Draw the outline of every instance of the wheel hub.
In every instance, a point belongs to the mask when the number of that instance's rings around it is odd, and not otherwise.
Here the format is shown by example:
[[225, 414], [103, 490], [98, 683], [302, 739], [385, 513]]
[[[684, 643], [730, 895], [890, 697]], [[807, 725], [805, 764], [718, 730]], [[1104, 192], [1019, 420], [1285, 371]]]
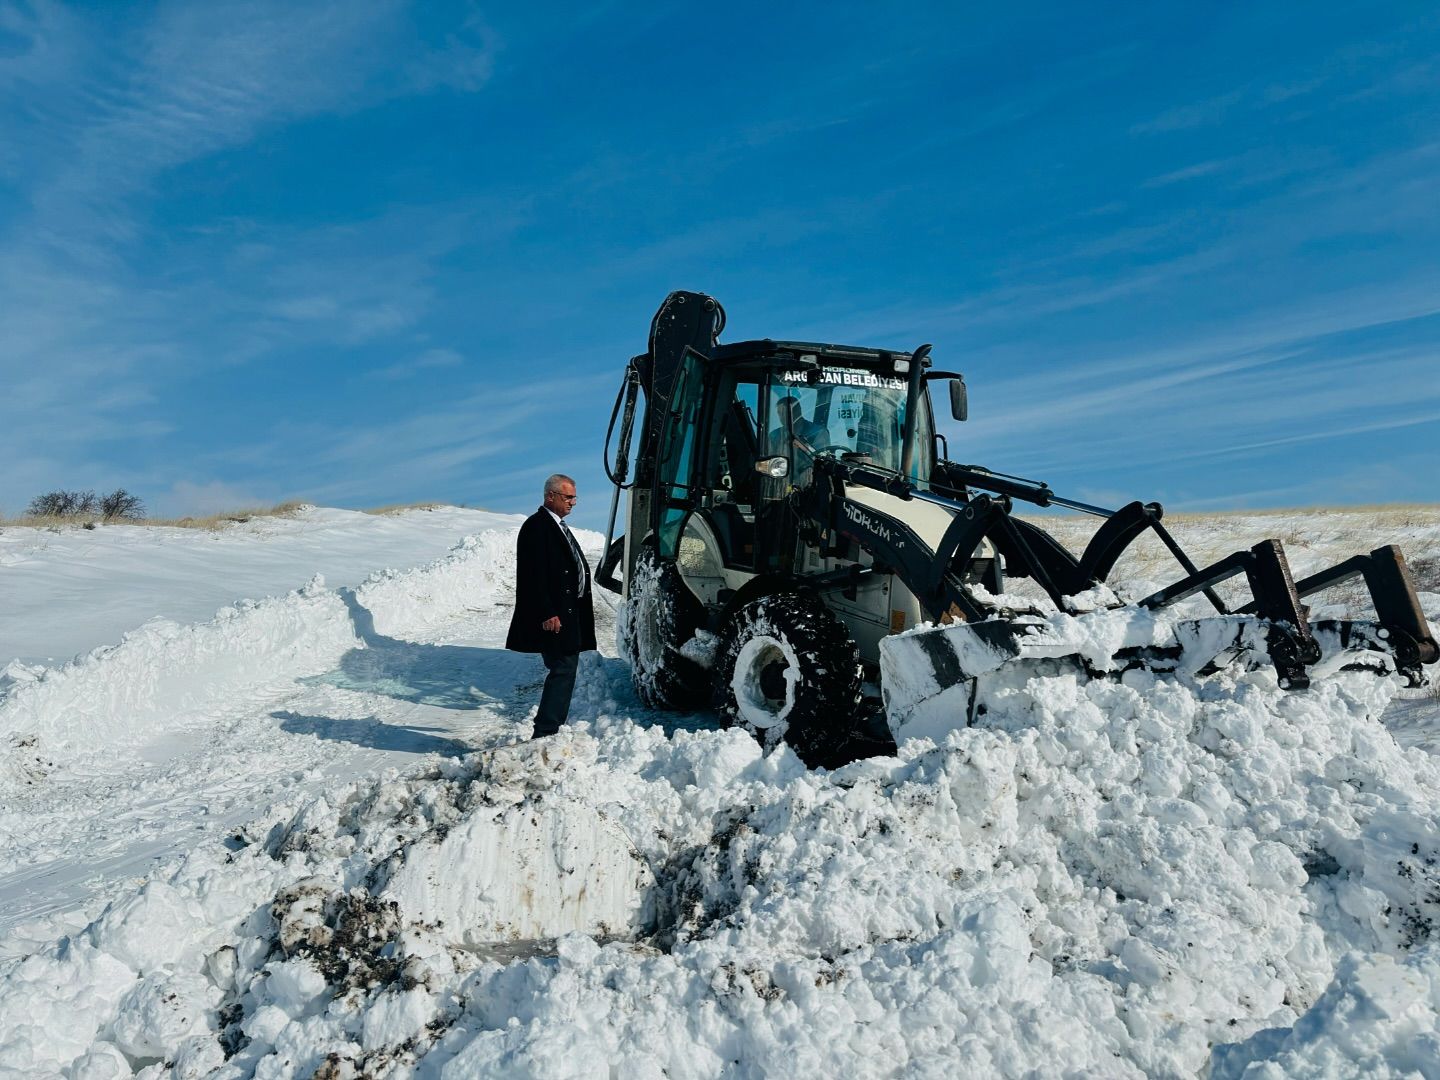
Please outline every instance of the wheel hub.
[[781, 660], [775, 660], [765, 665], [759, 673], [759, 687], [766, 700], [779, 707], [784, 702], [786, 695], [786, 686], [785, 673], [788, 666]]
[[787, 643], [781, 639], [767, 635], [758, 635], [744, 644], [736, 659], [731, 686], [739, 715], [754, 728], [764, 730], [781, 723], [787, 718], [795, 704], [795, 686], [798, 670], [798, 661]]

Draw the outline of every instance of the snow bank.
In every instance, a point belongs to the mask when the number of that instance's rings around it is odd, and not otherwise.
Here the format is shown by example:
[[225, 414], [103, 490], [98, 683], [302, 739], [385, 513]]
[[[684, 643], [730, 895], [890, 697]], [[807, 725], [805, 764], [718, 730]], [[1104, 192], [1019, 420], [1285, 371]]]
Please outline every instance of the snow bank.
[[473, 814], [437, 843], [422, 845], [410, 853], [384, 892], [411, 921], [435, 925], [450, 945], [469, 946], [490, 942], [555, 937], [572, 931], [603, 937], [628, 936], [646, 925], [653, 875], [624, 832], [599, 811], [574, 799], [527, 800], [515, 789], [510, 806], [497, 805], [495, 814]]
[[221, 609], [211, 621], [186, 627], [158, 618], [131, 632], [116, 646], [102, 647], [57, 669], [12, 665], [5, 671], [12, 683], [0, 706], [0, 731], [13, 739], [42, 738], [49, 751], [63, 751], [68, 743], [83, 748], [113, 747], [159, 731], [190, 714], [223, 707], [227, 696], [255, 681], [257, 676], [291, 678], [321, 670], [357, 642], [343, 601], [318, 578], [283, 597], [246, 601]]
[[453, 507], [379, 515], [331, 508], [303, 507], [290, 517], [256, 517], [218, 530], [101, 524], [94, 529], [5, 526], [0, 534], [0, 666], [14, 659], [49, 666], [116, 641], [151, 617], [161, 616], [181, 625], [203, 621], [238, 597], [280, 596], [320, 573], [332, 586], [356, 586], [378, 567], [423, 565], [443, 556], [462, 536], [519, 526], [520, 516]]
[[349, 650], [366, 647], [368, 636], [417, 633], [465, 608], [492, 604], [511, 587], [514, 529], [490, 530], [461, 540], [449, 554], [423, 567], [403, 571], [381, 570], [355, 589], [327, 589], [321, 577], [284, 596], [237, 603], [221, 609], [210, 621], [185, 626], [158, 618], [125, 635], [119, 645], [102, 647], [57, 669], [11, 663], [0, 680], [0, 738], [5, 738], [12, 773], [42, 754], [48, 766], [92, 754], [110, 754], [223, 715], [233, 700], [266, 686], [286, 686], [296, 678], [327, 672]]
[[1392, 689], [1383, 681], [1349, 675], [1288, 695], [1258, 672], [1204, 682], [1131, 673], [1120, 683], [1039, 677], [995, 695], [981, 725], [829, 773], [807, 771], [786, 747], [767, 755], [743, 732], [665, 732], [608, 717], [534, 747], [487, 751], [410, 776], [389, 775], [258, 820], [225, 850], [205, 850], [111, 909], [83, 933], [0, 970], [0, 1068], [69, 1071], [169, 1061], [226, 1076], [378, 1075], [423, 1064], [427, 1076], [589, 1075], [600, 1061], [621, 1075], [985, 1074], [1172, 1076], [1237, 1075], [1251, 1062], [1272, 1071], [1398, 1075], [1433, 1062], [1440, 964], [1432, 937], [1440, 916], [1440, 839], [1434, 817], [1440, 771], [1425, 753], [1400, 748], [1376, 719]]

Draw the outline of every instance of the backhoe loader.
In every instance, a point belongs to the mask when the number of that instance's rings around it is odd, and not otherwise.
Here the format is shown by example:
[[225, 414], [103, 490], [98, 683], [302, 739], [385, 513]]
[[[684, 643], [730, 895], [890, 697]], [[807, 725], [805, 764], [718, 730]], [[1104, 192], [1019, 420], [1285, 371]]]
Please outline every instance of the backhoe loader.
[[[1043, 483], [951, 461], [934, 419], [931, 390], [944, 383], [952, 419], [965, 421], [969, 398], [962, 374], [934, 367], [929, 344], [906, 351], [767, 339], [721, 344], [724, 309], [707, 294], [681, 291], [668, 296], [652, 320], [648, 350], [629, 361], [610, 421], [605, 466], [614, 488], [598, 584], [623, 595], [617, 635], [640, 698], [656, 709], [696, 709], [711, 706], [771, 747], [782, 739], [811, 764], [842, 761], [869, 737], [877, 715], [892, 738], [941, 737], [983, 711], [985, 684], [1024, 669], [1114, 678], [1134, 669], [1200, 679], [1235, 665], [1272, 669], [1279, 686], [1298, 691], [1337, 668], [1364, 669], [1418, 685], [1439, 654], [1399, 548], [1383, 546], [1296, 581], [1279, 540], [1266, 540], [1200, 568], [1166, 529], [1160, 504], [1135, 501], [1113, 510], [1060, 496]], [[1145, 597], [1123, 600], [1105, 582], [1123, 551], [1146, 532], [1158, 537], [1178, 565], [1177, 580]], [[1095, 516], [1100, 526], [1079, 556], [1013, 510], [1016, 501]], [[1374, 605], [1375, 619], [1309, 621], [1305, 597], [1362, 576]], [[1250, 600], [1232, 608], [1215, 588], [1227, 579], [1244, 579]], [[1207, 600], [1215, 613], [1183, 618], [1174, 607], [1194, 597]], [[1018, 578], [1032, 583], [1030, 601], [1009, 591]]]

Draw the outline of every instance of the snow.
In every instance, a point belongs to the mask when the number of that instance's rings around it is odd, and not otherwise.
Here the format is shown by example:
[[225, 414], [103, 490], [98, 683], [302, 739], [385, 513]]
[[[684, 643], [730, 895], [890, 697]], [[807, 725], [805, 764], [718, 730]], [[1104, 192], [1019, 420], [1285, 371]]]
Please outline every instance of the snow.
[[513, 516], [441, 506], [429, 511], [382, 515], [306, 506], [293, 518], [258, 517], [217, 530], [99, 524], [95, 529], [6, 527], [0, 530], [0, 581], [4, 582], [4, 617], [0, 619], [0, 665], [15, 659], [28, 663], [53, 663], [117, 640], [149, 619], [163, 618], [183, 625], [202, 620], [238, 598], [264, 597], [299, 587], [318, 573], [333, 586], [355, 585], [378, 567], [419, 565], [445, 554], [461, 534], [512, 524]]
[[[673, 717], [646, 712], [610, 651], [585, 655], [570, 726], [549, 741], [523, 743], [542, 672], [536, 659], [504, 652], [516, 522], [459, 511], [443, 554], [415, 545], [411, 557], [333, 525], [354, 572], [335, 581], [302, 545], [265, 595], [165, 623], [136, 622], [123, 642], [100, 625], [65, 630], [92, 652], [63, 667], [13, 666], [0, 717], [0, 1076], [591, 1076], [930, 1075], [1145, 1076], [1432, 1075], [1440, 1055], [1440, 764], [1433, 755], [1440, 701], [1391, 681], [1346, 672], [1286, 694], [1268, 669], [1088, 681], [1040, 669], [992, 682], [974, 727], [936, 726], [889, 756], [818, 771], [704, 715]], [[177, 570], [176, 602], [204, 606], [205, 586], [303, 522], [218, 546], [207, 573], [194, 561]], [[169, 540], [113, 552], [126, 574], [163, 578]], [[1331, 523], [1313, 555], [1330, 561], [1375, 546], [1374, 536]], [[1047, 621], [1091, 646], [1097, 663], [1131, 628]], [[62, 570], [0, 569], [31, 600]], [[1434, 558], [1438, 529], [1404, 540], [1412, 565]], [[0, 633], [25, 637], [3, 611]]]

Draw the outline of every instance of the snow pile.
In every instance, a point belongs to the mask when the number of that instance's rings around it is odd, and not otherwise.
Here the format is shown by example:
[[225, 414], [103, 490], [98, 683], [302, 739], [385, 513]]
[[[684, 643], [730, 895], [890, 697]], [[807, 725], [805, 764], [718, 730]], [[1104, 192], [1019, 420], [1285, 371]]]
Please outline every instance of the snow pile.
[[1440, 945], [1431, 944], [1413, 951], [1399, 964], [1387, 956], [1365, 957], [1353, 953], [1341, 961], [1334, 980], [1320, 1000], [1292, 1029], [1266, 1029], [1240, 1044], [1217, 1049], [1212, 1080], [1229, 1080], [1247, 1075], [1254, 1077], [1323, 1076], [1434, 1075], [1440, 1056]]
[[125, 635], [120, 644], [99, 648], [57, 669], [12, 664], [6, 671], [12, 683], [0, 706], [0, 732], [11, 737], [42, 737], [48, 748], [58, 749], [70, 741], [82, 747], [131, 742], [184, 715], [220, 706], [229, 694], [254, 681], [257, 667], [269, 675], [292, 678], [322, 670], [356, 642], [343, 601], [318, 578], [283, 597], [241, 601], [220, 610], [209, 622], [185, 626], [158, 617]]
[[[485, 530], [460, 540], [446, 556], [434, 562], [404, 570], [383, 569], [370, 575], [355, 591], [355, 599], [374, 616], [374, 629], [381, 634], [396, 637], [413, 635], [450, 619], [461, 610], [510, 605], [513, 597], [515, 539], [519, 526]], [[588, 547], [595, 534], [576, 529], [581, 541]]]
[[[1392, 689], [1385, 681], [1351, 675], [1287, 696], [1264, 671], [1204, 682], [1132, 673], [1119, 683], [1043, 677], [997, 690], [980, 725], [829, 773], [807, 771], [786, 747], [767, 755], [743, 732], [665, 732], [609, 717], [537, 745], [499, 749], [349, 787], [255, 823], [225, 848], [205, 848], [111, 909], [82, 933], [0, 970], [0, 1068], [90, 1076], [140, 1065], [159, 1075], [405, 1075], [419, 1063], [450, 1076], [590, 1074], [600, 1061], [622, 1075], [685, 1076], [894, 1072], [1173, 1075], [1236, 1074], [1252, 1060], [1278, 1069], [1376, 1075], [1433, 1060], [1440, 962], [1431, 940], [1440, 911], [1440, 835], [1433, 818], [1440, 771], [1424, 752], [1402, 750], [1376, 720]], [[626, 673], [612, 662], [584, 692], [614, 711]]]
[[[1073, 658], [1076, 667], [1083, 663], [1098, 673], [1117, 669], [1117, 652], [1175, 645], [1179, 625], [1157, 612], [1135, 606], [1093, 611], [1080, 616], [1057, 612], [938, 626], [929, 623], [880, 639], [883, 696], [889, 725], [897, 743], [916, 738], [941, 739], [969, 714], [975, 678], [1001, 671], [1006, 676], [1017, 668], [1016, 660], [1027, 661], [1023, 670], [1042, 670], [1028, 661]], [[1236, 620], [1210, 619], [1224, 631], [1232, 628]]]
[[463, 608], [494, 604], [511, 585], [507, 569], [514, 543], [514, 529], [500, 529], [465, 538], [445, 557], [419, 569], [376, 572], [356, 589], [327, 589], [321, 576], [287, 595], [226, 606], [207, 622], [183, 626], [159, 617], [128, 633], [118, 645], [101, 647], [57, 669], [10, 663], [0, 684], [0, 738], [27, 755], [23, 760], [12, 751], [12, 768], [39, 754], [72, 758], [98, 753], [109, 755], [136, 743], [210, 719], [241, 691], [261, 681], [280, 684], [329, 671], [347, 651], [362, 647], [377, 633], [412, 633]]
[[645, 925], [654, 875], [623, 832], [601, 813], [582, 802], [569, 799], [547, 800], [543, 806], [524, 799], [522, 790], [510, 790], [507, 807], [496, 803], [496, 814], [473, 814], [436, 844], [421, 846], [411, 853], [386, 889], [409, 919], [443, 929], [446, 940], [460, 946], [502, 940], [543, 938], [573, 931], [604, 937], [631, 934]]

